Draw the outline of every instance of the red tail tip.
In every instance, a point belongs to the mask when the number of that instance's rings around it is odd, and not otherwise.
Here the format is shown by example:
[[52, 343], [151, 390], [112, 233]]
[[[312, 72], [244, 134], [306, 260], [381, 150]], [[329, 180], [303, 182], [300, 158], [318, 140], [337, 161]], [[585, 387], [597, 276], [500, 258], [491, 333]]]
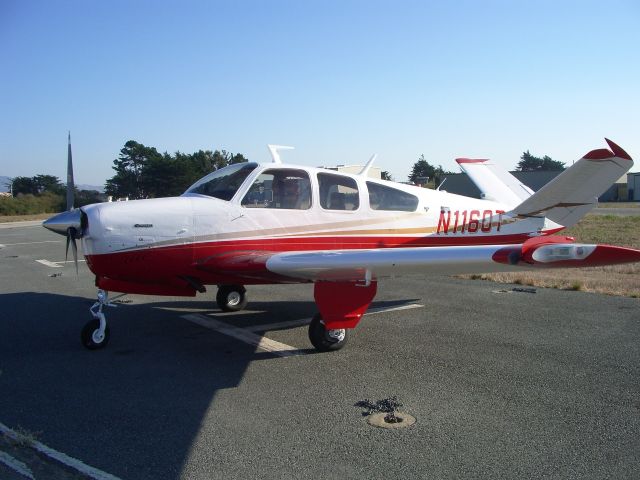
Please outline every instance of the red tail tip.
[[591, 160], [602, 160], [609, 159], [615, 156], [614, 153], [606, 149], [597, 149], [589, 152], [585, 154], [583, 158]]
[[605, 138], [606, 141], [610, 148], [617, 157], [629, 160], [633, 160], [632, 159], [628, 153], [615, 143], [609, 139]]

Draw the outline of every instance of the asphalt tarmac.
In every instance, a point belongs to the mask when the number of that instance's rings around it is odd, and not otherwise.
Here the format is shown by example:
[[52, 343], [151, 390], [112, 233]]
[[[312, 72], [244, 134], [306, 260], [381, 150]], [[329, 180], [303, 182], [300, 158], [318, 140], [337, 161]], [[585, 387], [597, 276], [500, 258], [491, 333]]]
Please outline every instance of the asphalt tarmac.
[[[38, 442], [98, 470], [80, 473], [28, 445], [11, 443], [6, 434], [0, 436], [0, 479], [29, 478], [15, 470], [23, 464], [35, 478], [212, 479], [399, 478], [597, 478], [636, 479], [640, 470], [640, 300], [547, 289], [516, 293], [511, 285], [447, 278], [405, 277], [381, 281], [373, 307], [339, 353], [318, 354], [311, 350], [304, 321], [315, 313], [311, 285], [247, 287], [250, 301], [247, 311], [223, 315], [214, 304], [215, 288], [193, 299], [131, 295], [107, 313], [112, 336], [106, 349], [90, 352], [81, 347], [79, 336], [97, 292], [90, 273], [82, 262], [77, 277], [72, 263], [56, 263], [64, 260], [64, 239], [38, 226], [0, 228], [0, 426], [33, 436]], [[395, 398], [403, 405], [398, 409], [416, 418], [414, 426], [394, 430], [371, 427], [358, 402]], [[256, 337], [275, 348], [270, 352], [251, 343]]]

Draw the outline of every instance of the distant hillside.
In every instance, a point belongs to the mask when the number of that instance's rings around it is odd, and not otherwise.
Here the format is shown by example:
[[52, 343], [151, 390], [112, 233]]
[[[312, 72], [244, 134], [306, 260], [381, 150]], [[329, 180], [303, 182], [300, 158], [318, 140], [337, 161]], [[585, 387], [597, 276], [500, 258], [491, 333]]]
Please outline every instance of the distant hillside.
[[[104, 186], [91, 185], [87, 184], [79, 184], [75, 186], [80, 190], [94, 190], [104, 194]], [[4, 176], [0, 176], [0, 192], [6, 192], [10, 191], [10, 177]]]
[[93, 190], [97, 191], [101, 193], [104, 193], [104, 186], [100, 186], [84, 184], [78, 184], [76, 186], [78, 190], [89, 190], [93, 191]]

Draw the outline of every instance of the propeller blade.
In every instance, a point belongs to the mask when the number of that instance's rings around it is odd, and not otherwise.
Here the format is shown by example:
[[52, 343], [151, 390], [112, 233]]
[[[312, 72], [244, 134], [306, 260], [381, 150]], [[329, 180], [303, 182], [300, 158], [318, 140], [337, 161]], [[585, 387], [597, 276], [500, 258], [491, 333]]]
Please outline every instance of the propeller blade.
[[65, 259], [65, 263], [67, 261], [68, 257], [69, 246], [71, 237], [70, 229], [68, 229], [66, 239]]
[[67, 180], [66, 203], [67, 211], [73, 210], [74, 206], [74, 189], [75, 191], [74, 181], [72, 159], [72, 154], [70, 137], [70, 133], [69, 131], [68, 142], [68, 155], [67, 176]]
[[73, 257], [76, 271], [76, 275], [78, 276], [78, 261], [77, 246], [75, 237], [71, 237], [71, 241]]

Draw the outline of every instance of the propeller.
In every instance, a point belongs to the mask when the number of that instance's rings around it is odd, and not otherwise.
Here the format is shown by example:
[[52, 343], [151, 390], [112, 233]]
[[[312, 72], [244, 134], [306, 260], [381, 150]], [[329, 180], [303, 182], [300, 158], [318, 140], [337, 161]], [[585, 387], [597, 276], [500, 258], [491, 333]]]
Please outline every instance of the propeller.
[[83, 223], [86, 222], [86, 215], [79, 209], [74, 209], [74, 192], [75, 188], [74, 184], [70, 133], [69, 131], [68, 142], [67, 184], [66, 198], [67, 210], [43, 222], [44, 227], [56, 233], [66, 236], [66, 240], [65, 261], [67, 261], [70, 244], [77, 275], [78, 273], [78, 260], [76, 239], [81, 238], [83, 233]]
[[[68, 151], [67, 174], [66, 197], [66, 205], [67, 211], [74, 211], [74, 197], [75, 191], [72, 158], [72, 153], [70, 135], [70, 130], [68, 136]], [[69, 245], [71, 242], [76, 273], [78, 276], [78, 267], [76, 239], [77, 231], [76, 227], [72, 226], [67, 229], [65, 260], [66, 263], [68, 256]]]
[[68, 256], [69, 246], [71, 243], [73, 257], [77, 276], [78, 274], [78, 261], [77, 250], [76, 237], [77, 231], [75, 227], [69, 227], [67, 231], [66, 243], [65, 260], [66, 263]]
[[74, 209], [74, 194], [75, 192], [72, 158], [71, 142], [70, 137], [70, 131], [68, 137], [68, 151], [67, 174], [67, 179], [66, 202], [66, 210], [70, 211]]

